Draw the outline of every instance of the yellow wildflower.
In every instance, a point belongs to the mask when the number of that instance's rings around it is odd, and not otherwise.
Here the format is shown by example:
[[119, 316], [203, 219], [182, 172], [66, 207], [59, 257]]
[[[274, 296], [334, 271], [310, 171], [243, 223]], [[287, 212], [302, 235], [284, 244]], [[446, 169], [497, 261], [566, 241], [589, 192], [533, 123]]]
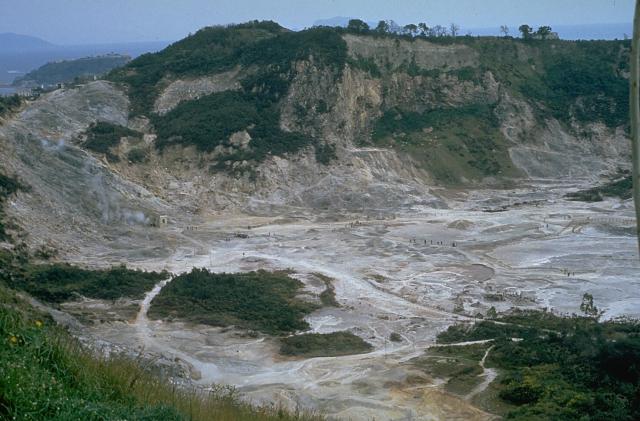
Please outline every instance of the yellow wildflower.
[[43, 325], [42, 321], [38, 320], [36, 320], [35, 323], [36, 327], [40, 328], [40, 327], [44, 326]]
[[9, 340], [11, 344], [16, 344], [18, 342], [18, 338], [14, 335], [10, 336]]

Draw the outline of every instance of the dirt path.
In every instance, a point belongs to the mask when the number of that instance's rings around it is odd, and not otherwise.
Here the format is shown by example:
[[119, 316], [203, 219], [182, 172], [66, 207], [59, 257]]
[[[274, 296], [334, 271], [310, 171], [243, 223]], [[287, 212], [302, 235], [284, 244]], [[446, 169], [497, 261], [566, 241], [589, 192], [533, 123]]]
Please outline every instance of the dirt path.
[[493, 345], [487, 349], [482, 359], [479, 364], [483, 370], [483, 373], [478, 376], [484, 376], [484, 380], [471, 391], [465, 398], [465, 399], [469, 401], [473, 399], [476, 395], [482, 392], [494, 381], [497, 376], [497, 370], [490, 368], [485, 368], [485, 362], [490, 352], [494, 347]]

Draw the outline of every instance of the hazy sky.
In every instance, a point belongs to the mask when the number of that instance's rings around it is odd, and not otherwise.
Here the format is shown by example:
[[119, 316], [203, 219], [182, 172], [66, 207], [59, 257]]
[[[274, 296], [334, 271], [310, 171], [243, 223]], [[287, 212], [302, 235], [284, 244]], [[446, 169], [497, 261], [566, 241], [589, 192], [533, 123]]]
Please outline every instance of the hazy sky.
[[368, 21], [392, 19], [400, 23], [424, 21], [431, 25], [455, 22], [465, 28], [490, 27], [506, 24], [514, 28], [523, 23], [534, 25], [546, 24], [559, 25], [631, 22], [634, 0], [270, 0], [12, 0], [0, 0], [0, 32], [12, 32], [37, 36], [57, 44], [76, 44], [164, 40], [176, 40], [206, 25], [261, 19], [274, 20], [287, 27], [300, 28], [311, 25], [315, 20], [339, 16], [360, 17]]

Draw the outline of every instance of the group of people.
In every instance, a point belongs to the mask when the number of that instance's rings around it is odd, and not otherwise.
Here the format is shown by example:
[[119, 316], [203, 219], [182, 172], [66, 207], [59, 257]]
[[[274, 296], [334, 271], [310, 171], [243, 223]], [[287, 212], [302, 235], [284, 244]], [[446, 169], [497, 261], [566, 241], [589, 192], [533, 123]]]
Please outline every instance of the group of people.
[[[436, 241], [435, 244], [433, 240], [430, 240], [430, 245], [446, 245], [444, 241]], [[413, 239], [410, 239], [410, 243], [414, 244], [418, 244], [418, 242], [415, 238], [411, 238]], [[452, 247], [456, 247], [457, 245], [455, 241], [454, 240], [451, 244]], [[427, 245], [427, 241], [428, 240], [424, 239], [424, 245]]]

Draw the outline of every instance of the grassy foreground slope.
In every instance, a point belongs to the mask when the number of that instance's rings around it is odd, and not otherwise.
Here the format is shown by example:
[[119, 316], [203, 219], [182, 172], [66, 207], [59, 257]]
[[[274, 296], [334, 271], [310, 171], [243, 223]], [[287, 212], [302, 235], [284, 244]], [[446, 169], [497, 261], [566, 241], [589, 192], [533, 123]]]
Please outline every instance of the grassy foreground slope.
[[136, 361], [123, 356], [103, 357], [89, 351], [46, 316], [35, 310], [0, 282], [0, 419], [33, 420], [163, 420], [313, 420], [321, 417], [289, 413], [276, 407], [256, 408], [240, 402], [232, 390], [219, 389], [209, 393], [201, 390], [177, 388], [169, 382], [149, 373]]
[[[25, 246], [15, 245], [11, 250], [0, 250], [0, 420], [143, 420], [147, 421], [270, 420], [322, 420], [319, 416], [290, 413], [275, 406], [253, 407], [240, 401], [231, 389], [218, 388], [210, 391], [177, 387], [167, 379], [151, 374], [142, 363], [122, 355], [107, 356], [87, 349], [48, 316], [36, 310], [9, 285], [17, 286], [49, 301], [56, 302], [67, 300], [77, 293], [96, 298], [114, 299], [124, 296], [139, 297], [158, 280], [166, 277], [166, 273], [147, 273], [129, 270], [123, 267], [99, 271], [90, 271], [66, 265], [31, 265]], [[0, 173], [0, 228], [7, 222], [2, 210], [7, 198], [23, 187], [16, 179]], [[0, 229], [0, 241], [13, 241], [12, 237]]]

